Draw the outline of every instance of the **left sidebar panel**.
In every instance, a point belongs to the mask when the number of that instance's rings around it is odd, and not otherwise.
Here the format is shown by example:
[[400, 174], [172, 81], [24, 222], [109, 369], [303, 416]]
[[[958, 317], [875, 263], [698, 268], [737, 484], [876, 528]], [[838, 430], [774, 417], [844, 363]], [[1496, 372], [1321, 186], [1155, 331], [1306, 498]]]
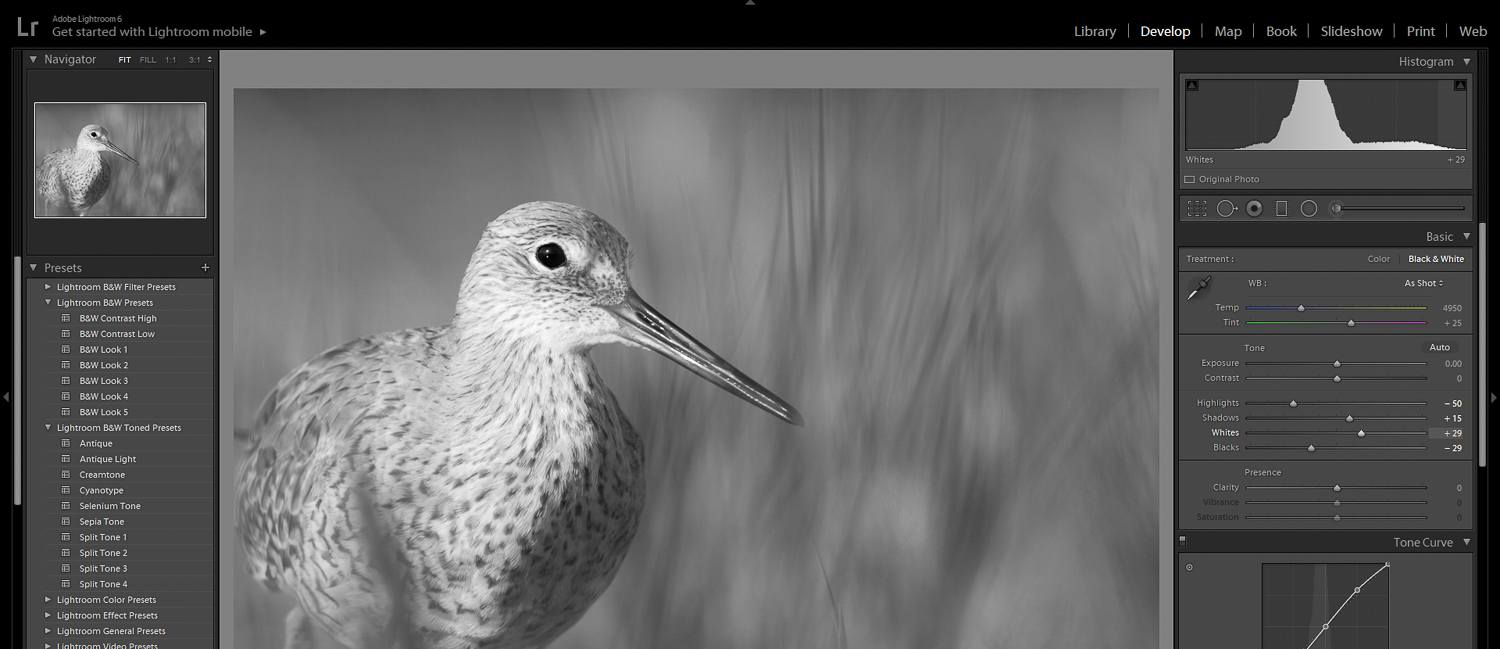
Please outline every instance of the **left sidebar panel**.
[[25, 532], [17, 537], [24, 560], [17, 590], [24, 619], [13, 631], [23, 647], [69, 646], [203, 647], [217, 645], [217, 385], [218, 223], [214, 148], [216, 51], [56, 51], [25, 51], [23, 142], [22, 186], [33, 190], [21, 206], [20, 358], [20, 476], [15, 497]]

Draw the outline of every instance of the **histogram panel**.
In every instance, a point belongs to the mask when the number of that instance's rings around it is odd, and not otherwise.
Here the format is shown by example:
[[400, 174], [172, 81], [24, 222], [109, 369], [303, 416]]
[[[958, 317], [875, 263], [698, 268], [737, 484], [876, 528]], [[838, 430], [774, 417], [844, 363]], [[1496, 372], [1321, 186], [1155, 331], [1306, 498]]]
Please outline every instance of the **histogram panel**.
[[1458, 79], [1385, 79], [1297, 80], [1204, 79], [1192, 81], [1197, 90], [1186, 91], [1184, 133], [1186, 149], [1197, 150], [1462, 150], [1468, 147], [1468, 86]]

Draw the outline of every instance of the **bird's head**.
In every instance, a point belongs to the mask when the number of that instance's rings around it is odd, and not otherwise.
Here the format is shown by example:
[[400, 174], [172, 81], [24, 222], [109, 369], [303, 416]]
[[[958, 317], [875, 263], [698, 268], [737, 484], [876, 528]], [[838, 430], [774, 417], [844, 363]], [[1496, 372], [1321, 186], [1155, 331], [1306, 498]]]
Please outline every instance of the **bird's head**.
[[81, 130], [75, 147], [80, 150], [92, 151], [96, 153], [111, 152], [134, 164], [138, 165], [137, 161], [110, 140], [108, 129], [96, 124], [91, 124], [86, 126]]
[[582, 208], [558, 202], [536, 202], [519, 205], [490, 223], [472, 257], [460, 293], [458, 318], [468, 335], [523, 336], [536, 343], [579, 353], [601, 343], [619, 343], [654, 350], [720, 387], [792, 424], [803, 423], [796, 409], [716, 355], [641, 299], [631, 286], [628, 275], [632, 257], [625, 238], [602, 218]]

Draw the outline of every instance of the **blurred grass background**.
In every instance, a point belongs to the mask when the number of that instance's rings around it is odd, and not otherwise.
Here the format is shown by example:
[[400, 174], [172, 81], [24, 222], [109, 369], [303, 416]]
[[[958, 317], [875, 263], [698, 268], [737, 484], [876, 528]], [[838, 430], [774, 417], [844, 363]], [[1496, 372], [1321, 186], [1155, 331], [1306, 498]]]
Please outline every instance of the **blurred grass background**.
[[[118, 216], [135, 217], [200, 217], [207, 214], [207, 170], [206, 105], [201, 103], [77, 103], [59, 104], [37, 103], [36, 108], [36, 136], [33, 169], [40, 165], [46, 155], [60, 149], [75, 147], [80, 130], [88, 124], [99, 124], [109, 131], [110, 140], [140, 164], [134, 165], [112, 153], [103, 154], [113, 171], [111, 185], [106, 195], [87, 212], [88, 217]], [[33, 180], [34, 215], [71, 216], [66, 208], [47, 206]]]
[[[533, 199], [569, 201], [602, 215], [628, 237], [635, 254], [634, 283], [640, 294], [700, 340], [801, 409], [807, 428], [788, 427], [652, 353], [615, 347], [593, 351], [603, 374], [648, 446], [649, 492], [641, 527], [623, 567], [606, 595], [553, 647], [1155, 647], [1157, 643], [1157, 276], [1164, 253], [1155, 244], [1167, 210], [1153, 199], [1159, 176], [1156, 91], [1101, 90], [997, 91], [407, 91], [237, 90], [232, 290], [233, 424], [243, 427], [278, 378], [311, 355], [360, 335], [449, 321], [464, 267], [485, 223], [508, 208]], [[279, 647], [288, 600], [243, 577], [234, 583], [236, 647]]]

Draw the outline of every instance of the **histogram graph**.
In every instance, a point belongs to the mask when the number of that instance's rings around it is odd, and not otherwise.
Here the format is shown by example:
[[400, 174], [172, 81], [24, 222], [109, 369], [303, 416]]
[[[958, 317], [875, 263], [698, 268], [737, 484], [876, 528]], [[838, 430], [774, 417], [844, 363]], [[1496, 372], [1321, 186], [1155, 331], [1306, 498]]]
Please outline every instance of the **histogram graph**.
[[1385, 649], [1389, 647], [1390, 596], [1390, 563], [1262, 563], [1262, 649]]
[[1185, 93], [1184, 142], [1188, 150], [1466, 150], [1468, 145], [1468, 84], [1459, 79], [1193, 79], [1191, 88]]

